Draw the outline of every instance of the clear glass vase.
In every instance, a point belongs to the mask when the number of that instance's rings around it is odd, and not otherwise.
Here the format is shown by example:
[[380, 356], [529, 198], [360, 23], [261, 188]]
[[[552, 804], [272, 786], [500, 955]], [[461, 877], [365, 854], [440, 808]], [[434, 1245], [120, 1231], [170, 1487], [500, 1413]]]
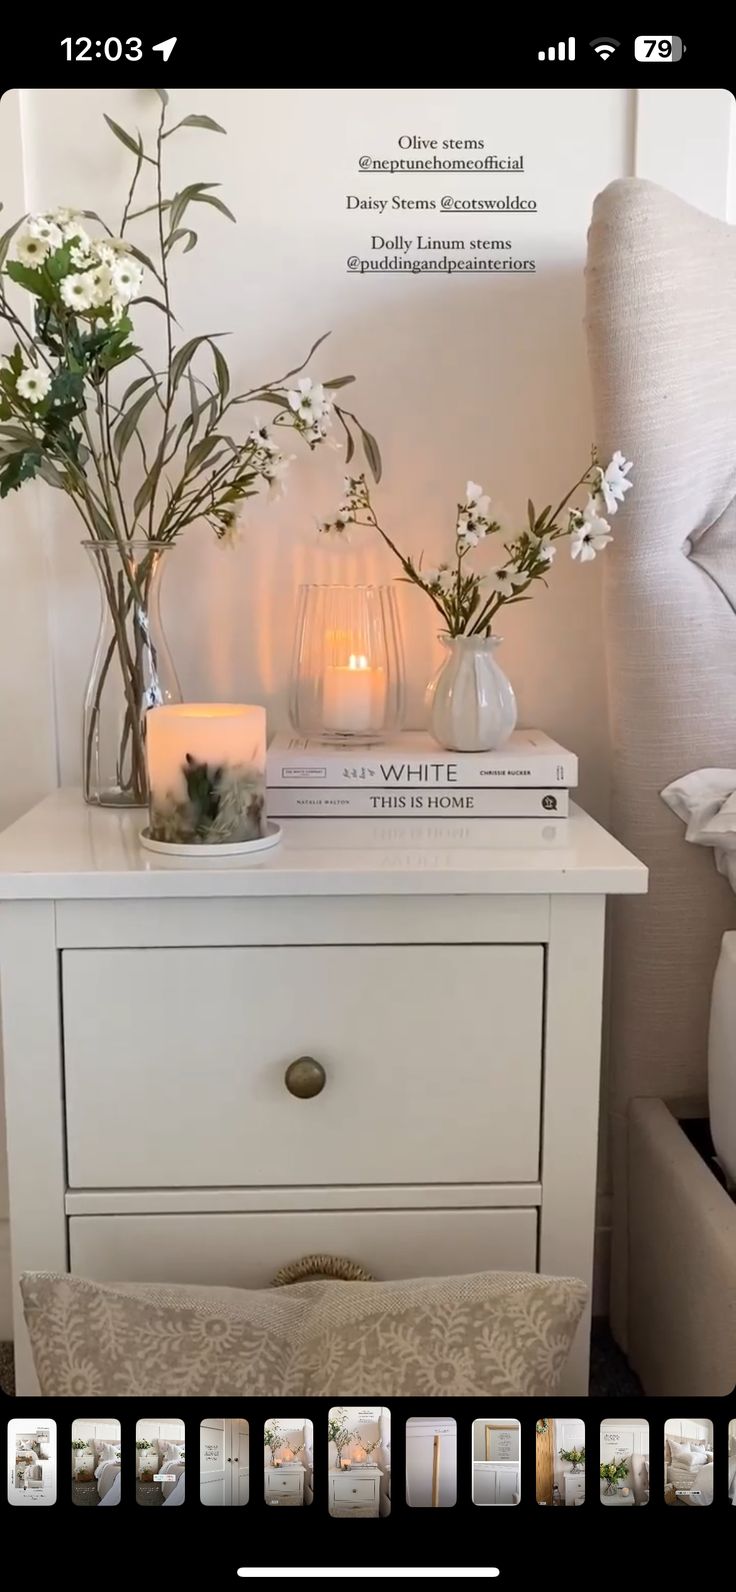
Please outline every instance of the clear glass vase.
[[430, 684], [427, 694], [430, 731], [435, 740], [446, 749], [469, 752], [479, 752], [497, 749], [505, 743], [515, 727], [517, 715], [516, 700], [510, 683], [492, 655], [501, 642], [496, 636], [463, 635], [454, 637], [442, 632], [439, 639], [449, 654]]
[[290, 715], [294, 730], [303, 735], [337, 743], [372, 743], [380, 741], [401, 728], [404, 708], [404, 667], [398, 607], [394, 588], [387, 586], [304, 585], [300, 587], [291, 679]]
[[120, 544], [112, 541], [83, 543], [100, 582], [101, 606], [100, 626], [84, 702], [83, 729], [83, 794], [87, 804], [120, 808], [146, 806], [148, 798], [145, 746], [145, 718], [149, 707], [181, 701], [181, 692], [160, 619], [160, 580], [164, 560], [172, 544], [157, 544], [141, 540]]

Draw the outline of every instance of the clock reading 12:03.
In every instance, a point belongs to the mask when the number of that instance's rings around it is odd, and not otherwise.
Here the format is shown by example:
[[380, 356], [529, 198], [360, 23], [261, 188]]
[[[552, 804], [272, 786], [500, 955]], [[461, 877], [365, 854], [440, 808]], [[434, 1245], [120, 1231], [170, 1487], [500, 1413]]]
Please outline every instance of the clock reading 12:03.
[[105, 59], [111, 62], [122, 60], [133, 61], [142, 60], [142, 39], [134, 37], [123, 40], [115, 37], [96, 40], [85, 36], [74, 39], [68, 37], [61, 40], [61, 46], [65, 49], [67, 61], [87, 61]]

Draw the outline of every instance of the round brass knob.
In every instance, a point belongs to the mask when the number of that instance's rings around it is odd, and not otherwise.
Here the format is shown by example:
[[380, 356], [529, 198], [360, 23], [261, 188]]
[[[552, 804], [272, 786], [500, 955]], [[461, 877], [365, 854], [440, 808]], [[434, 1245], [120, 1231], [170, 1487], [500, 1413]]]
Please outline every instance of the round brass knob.
[[293, 1061], [287, 1068], [285, 1074], [286, 1089], [296, 1098], [305, 1099], [313, 1098], [321, 1092], [325, 1085], [326, 1079], [325, 1069], [314, 1057], [302, 1056]]

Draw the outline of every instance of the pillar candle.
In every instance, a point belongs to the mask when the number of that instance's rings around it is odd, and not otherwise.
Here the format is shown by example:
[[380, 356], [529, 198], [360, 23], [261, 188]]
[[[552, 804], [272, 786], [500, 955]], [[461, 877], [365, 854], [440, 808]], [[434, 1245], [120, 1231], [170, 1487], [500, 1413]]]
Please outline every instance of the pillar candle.
[[229, 844], [261, 838], [266, 832], [265, 781], [266, 751], [266, 714], [260, 705], [197, 703], [155, 706], [146, 714], [146, 748], [149, 788], [150, 838], [175, 844]]
[[351, 653], [347, 665], [327, 666], [324, 673], [322, 718], [324, 730], [335, 734], [358, 735], [374, 729], [382, 722], [385, 697], [385, 676], [381, 669], [371, 667], [366, 656]]

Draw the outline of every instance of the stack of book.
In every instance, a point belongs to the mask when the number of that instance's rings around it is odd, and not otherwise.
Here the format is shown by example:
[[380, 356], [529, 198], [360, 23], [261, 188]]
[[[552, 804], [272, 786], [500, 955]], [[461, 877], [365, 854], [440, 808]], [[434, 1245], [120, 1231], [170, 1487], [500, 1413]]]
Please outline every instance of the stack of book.
[[480, 753], [443, 751], [425, 732], [406, 732], [390, 742], [374, 746], [333, 746], [311, 739], [280, 735], [273, 740], [267, 756], [267, 807], [270, 817], [392, 817], [420, 815], [430, 817], [568, 817], [570, 790], [577, 785], [578, 758], [539, 730], [517, 730], [500, 751]]

